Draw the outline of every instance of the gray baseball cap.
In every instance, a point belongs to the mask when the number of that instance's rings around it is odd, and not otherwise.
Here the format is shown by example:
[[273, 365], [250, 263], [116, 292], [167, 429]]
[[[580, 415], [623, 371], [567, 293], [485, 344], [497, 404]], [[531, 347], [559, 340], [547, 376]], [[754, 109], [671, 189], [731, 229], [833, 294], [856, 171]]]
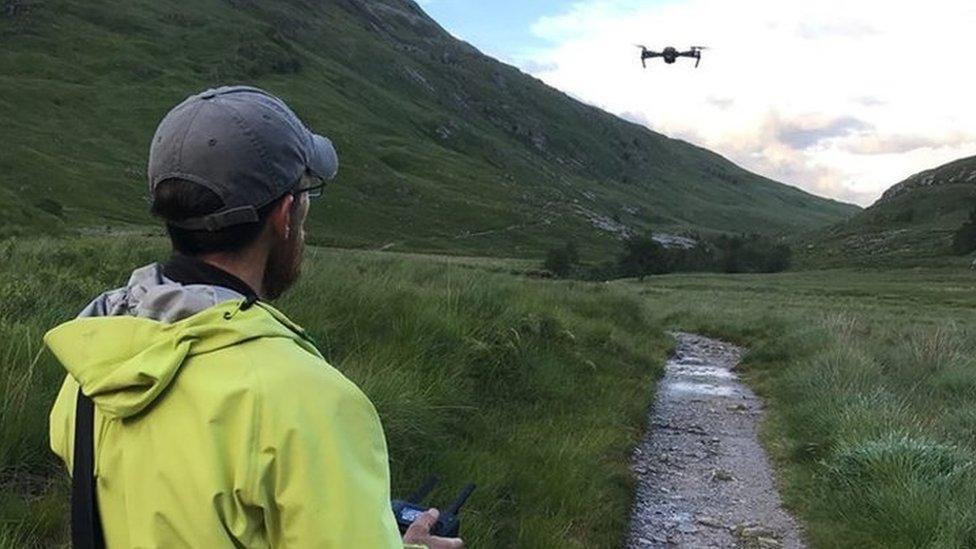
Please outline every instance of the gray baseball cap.
[[304, 174], [326, 180], [334, 178], [338, 170], [337, 154], [330, 140], [309, 130], [282, 100], [258, 88], [246, 86], [225, 86], [193, 95], [172, 109], [159, 124], [150, 147], [148, 173], [150, 194], [154, 195], [157, 184], [170, 179], [181, 179], [204, 185], [223, 200], [223, 208], [206, 216], [167, 221], [171, 224], [185, 229], [214, 231], [234, 225], [258, 221], [257, 210], [295, 189]]

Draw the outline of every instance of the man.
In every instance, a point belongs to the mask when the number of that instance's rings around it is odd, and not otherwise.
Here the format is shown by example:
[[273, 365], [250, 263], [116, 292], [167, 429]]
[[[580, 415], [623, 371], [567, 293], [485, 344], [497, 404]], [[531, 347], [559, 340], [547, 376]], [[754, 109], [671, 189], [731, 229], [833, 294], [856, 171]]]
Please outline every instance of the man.
[[312, 197], [338, 172], [338, 158], [329, 140], [309, 131], [281, 100], [254, 87], [217, 88], [191, 97], [165, 115], [152, 141], [148, 171], [153, 213], [164, 220], [175, 252], [166, 264], [152, 264], [133, 271], [127, 286], [103, 294], [86, 307], [79, 317], [50, 331], [44, 339], [68, 372], [50, 416], [51, 446], [73, 472], [72, 535], [77, 545], [120, 547], [306, 547], [379, 548], [404, 546], [462, 547], [462, 541], [429, 535], [437, 511], [422, 515], [401, 540], [391, 508], [387, 449], [379, 418], [365, 394], [325, 361], [303, 329], [266, 302], [279, 296], [298, 279], [304, 244], [304, 223]]

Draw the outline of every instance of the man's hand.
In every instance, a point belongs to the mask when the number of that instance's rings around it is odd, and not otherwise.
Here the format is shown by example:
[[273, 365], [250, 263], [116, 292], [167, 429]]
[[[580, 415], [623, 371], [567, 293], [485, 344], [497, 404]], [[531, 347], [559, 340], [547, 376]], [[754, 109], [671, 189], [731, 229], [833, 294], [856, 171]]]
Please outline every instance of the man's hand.
[[459, 538], [447, 538], [430, 535], [430, 530], [436, 522], [439, 516], [439, 511], [432, 508], [425, 512], [414, 521], [408, 529], [403, 538], [404, 544], [414, 544], [425, 545], [430, 549], [462, 549], [464, 545], [463, 541]]

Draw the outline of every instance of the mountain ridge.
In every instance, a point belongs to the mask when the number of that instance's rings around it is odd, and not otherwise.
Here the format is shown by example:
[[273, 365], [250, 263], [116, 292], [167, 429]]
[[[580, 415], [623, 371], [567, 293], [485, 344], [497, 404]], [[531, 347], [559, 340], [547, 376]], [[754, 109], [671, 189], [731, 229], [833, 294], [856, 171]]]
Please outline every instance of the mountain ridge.
[[878, 200], [875, 205], [889, 201], [902, 194], [913, 191], [919, 188], [942, 184], [963, 183], [971, 183], [976, 184], [976, 157], [965, 157], [934, 168], [924, 170], [911, 176], [887, 189]]
[[709, 150], [656, 133], [580, 102], [509, 65], [498, 62], [452, 36], [411, 0], [280, 0], [273, 2], [238, 0], [131, 2], [119, 6], [106, 1], [52, 0], [0, 20], [0, 85], [9, 99], [0, 102], [0, 115], [13, 122], [0, 135], [14, 146], [0, 151], [0, 199], [8, 233], [46, 225], [70, 229], [114, 223], [149, 226], [143, 177], [148, 140], [161, 115], [188, 94], [219, 84], [244, 82], [259, 85], [283, 97], [311, 127], [333, 138], [340, 152], [340, 177], [309, 222], [320, 244], [516, 256], [536, 255], [547, 247], [571, 239], [594, 253], [612, 249], [620, 235], [650, 230], [679, 233], [756, 232], [787, 235], [829, 224], [856, 212], [856, 207], [818, 197], [751, 173]]

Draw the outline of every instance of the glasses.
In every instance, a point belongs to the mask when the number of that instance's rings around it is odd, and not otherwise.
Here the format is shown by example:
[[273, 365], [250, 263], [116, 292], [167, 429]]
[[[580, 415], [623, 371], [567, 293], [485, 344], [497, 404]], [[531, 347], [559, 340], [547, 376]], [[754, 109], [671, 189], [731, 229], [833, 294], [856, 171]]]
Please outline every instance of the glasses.
[[324, 187], [326, 186], [326, 182], [320, 182], [319, 184], [304, 188], [296, 189], [291, 193], [296, 197], [302, 193], [307, 193], [310, 198], [317, 198], [322, 196], [324, 191]]

